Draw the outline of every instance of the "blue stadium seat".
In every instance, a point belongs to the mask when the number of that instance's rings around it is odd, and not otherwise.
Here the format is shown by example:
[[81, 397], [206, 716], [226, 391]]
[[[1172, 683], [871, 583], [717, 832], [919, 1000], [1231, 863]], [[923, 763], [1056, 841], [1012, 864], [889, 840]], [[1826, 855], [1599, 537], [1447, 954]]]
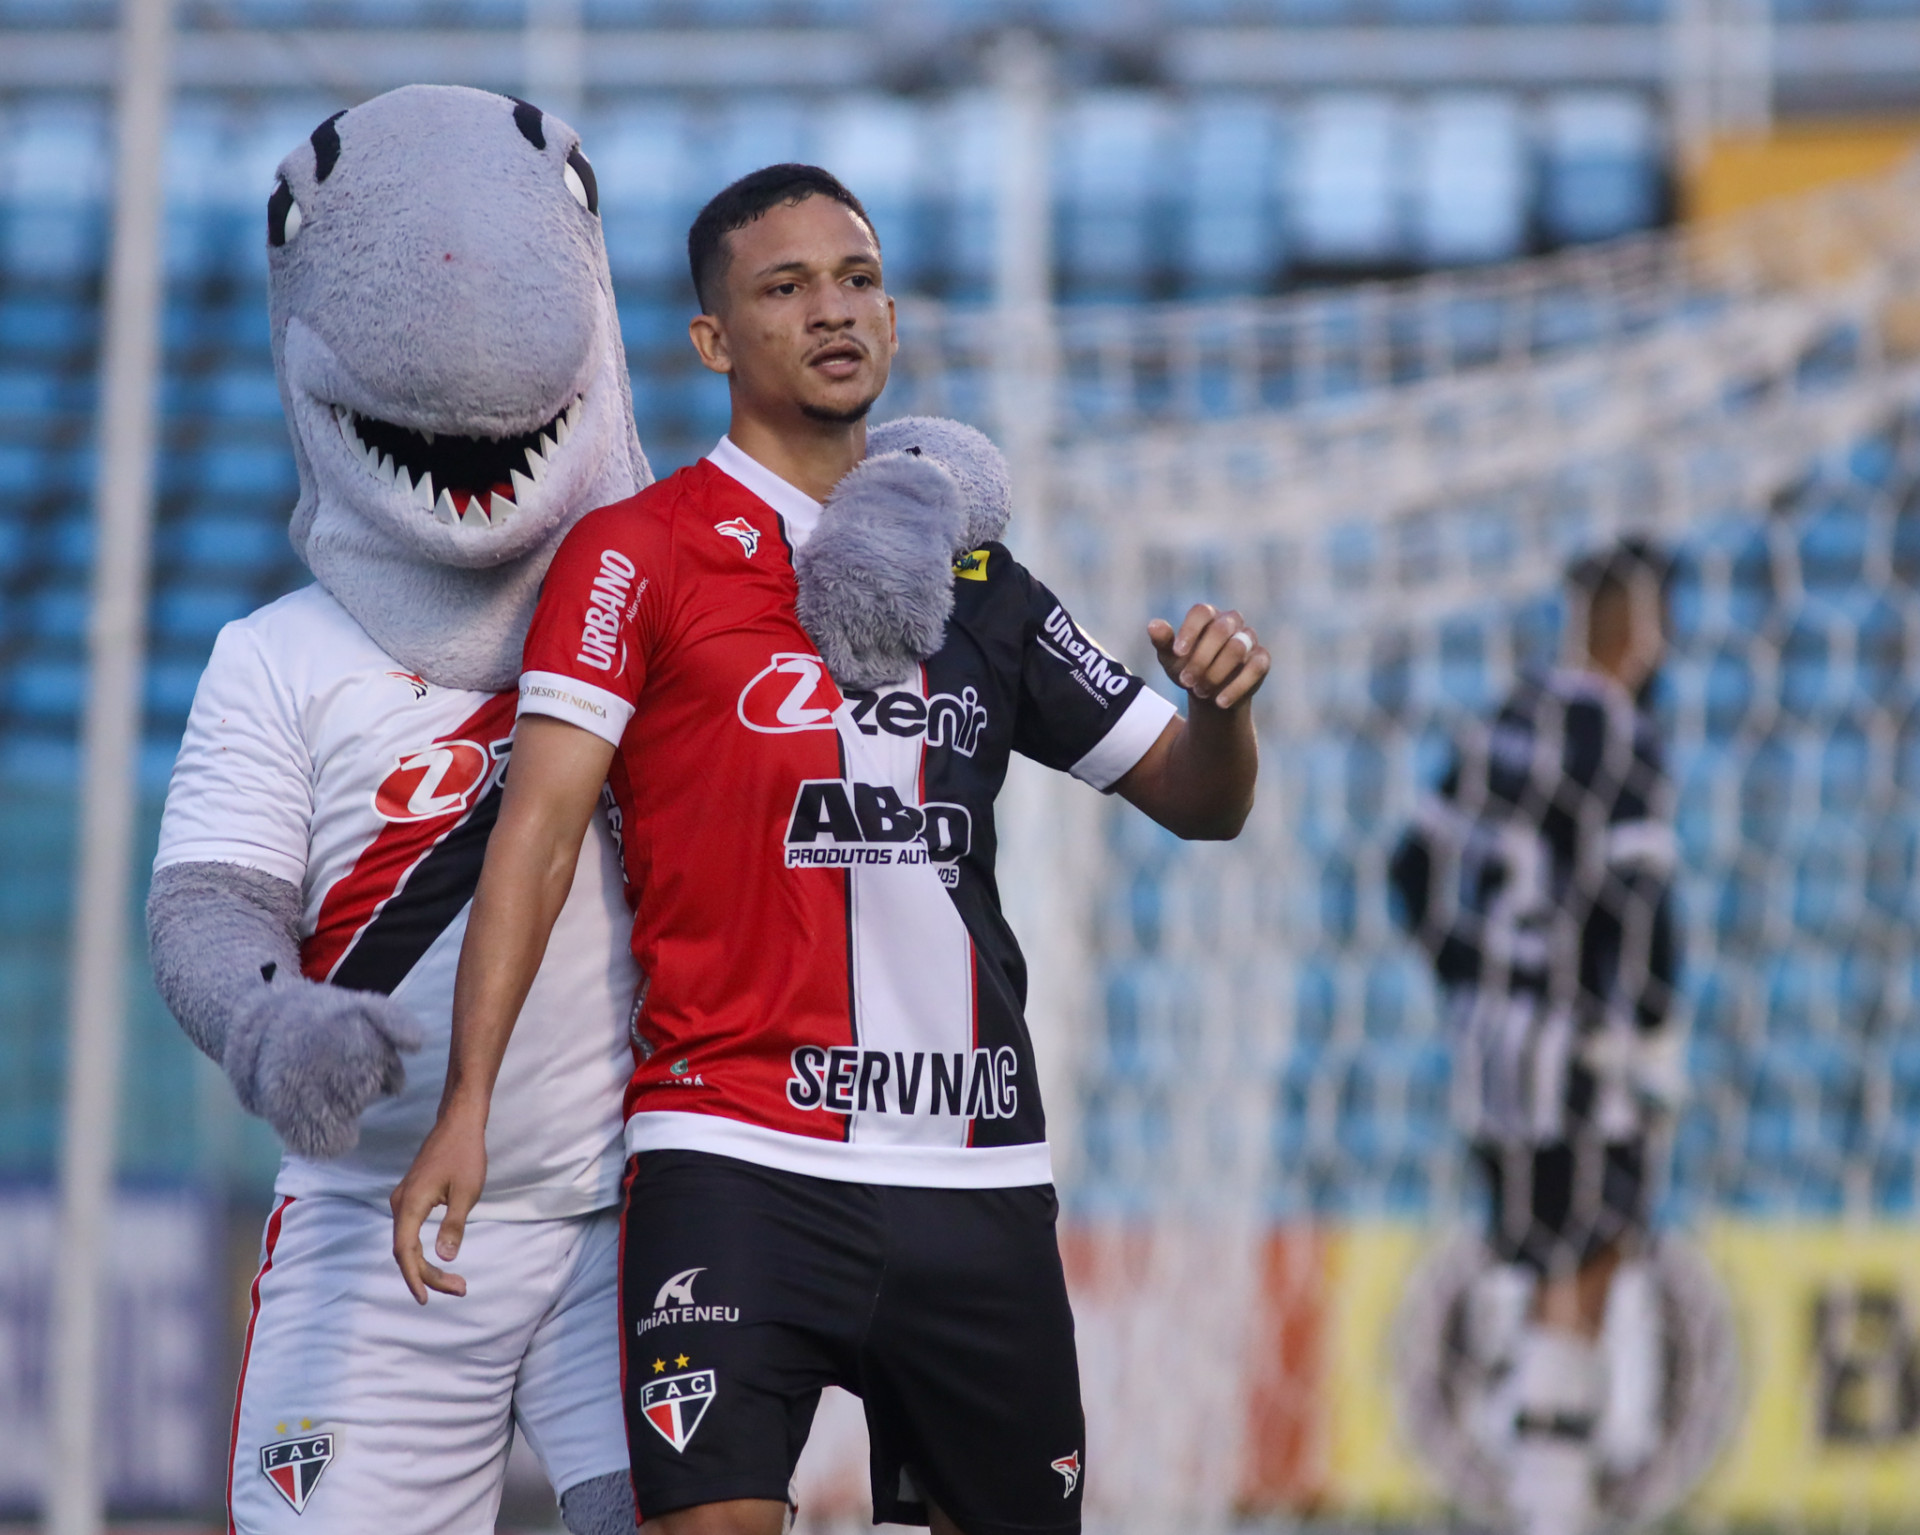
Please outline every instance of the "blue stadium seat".
[[98, 332], [97, 312], [92, 306], [70, 296], [24, 293], [0, 299], [0, 353], [13, 357], [40, 356], [58, 360], [91, 347]]
[[157, 593], [153, 608], [153, 629], [162, 640], [190, 643], [203, 650], [210, 648], [214, 637], [223, 625], [248, 613], [256, 606], [248, 589], [230, 586], [197, 584], [189, 586], [171, 586]]
[[[1574, 242], [1601, 239], [1651, 225], [1659, 202], [1659, 176], [1655, 138], [1657, 129], [1643, 100], [1625, 93], [1576, 92], [1550, 99], [1546, 109], [1541, 220], [1550, 240]], [[1528, 0], [1529, 4], [1553, 5], [1554, 0]]]
[[1754, 682], [1746, 650], [1742, 647], [1730, 645], [1714, 654], [1706, 667], [1704, 682], [1705, 721], [1709, 739], [1721, 742], [1729, 740], [1741, 729], [1754, 702]]
[[178, 725], [188, 714], [204, 665], [201, 660], [184, 661], [163, 659], [150, 662], [146, 674], [143, 694], [145, 706], [150, 715], [161, 716], [167, 723], [166, 736], [170, 743], [167, 754], [169, 763], [178, 743]]
[[43, 471], [45, 455], [35, 446], [0, 443], [0, 494], [12, 505], [40, 491], [44, 484]]
[[1843, 815], [1856, 815], [1865, 809], [1871, 786], [1872, 753], [1865, 726], [1856, 718], [1841, 718], [1832, 725], [1823, 747], [1820, 783], [1821, 806], [1826, 811]]
[[1888, 919], [1904, 922], [1912, 920], [1916, 857], [1916, 828], [1907, 817], [1896, 814], [1878, 818], [1872, 823], [1868, 837], [1866, 897], [1871, 906]]
[[1188, 292], [1198, 295], [1259, 292], [1273, 280], [1284, 259], [1284, 211], [1277, 203], [1279, 157], [1285, 152], [1278, 114], [1270, 104], [1256, 99], [1234, 97], [1194, 101], [1173, 151], [1180, 159], [1173, 192], [1185, 200], [1185, 217], [1178, 221], [1179, 256]]
[[1798, 543], [1802, 585], [1810, 595], [1823, 596], [1857, 591], [1865, 570], [1869, 533], [1868, 513], [1856, 497], [1830, 497], [1806, 512]]
[[84, 670], [78, 660], [27, 659], [14, 663], [6, 680], [5, 696], [8, 709], [17, 717], [40, 724], [70, 721], [77, 718], [84, 689]]
[[263, 573], [288, 564], [293, 558], [284, 520], [278, 517], [226, 515], [199, 512], [161, 529], [156, 548], [162, 558], [196, 571], [225, 574]]

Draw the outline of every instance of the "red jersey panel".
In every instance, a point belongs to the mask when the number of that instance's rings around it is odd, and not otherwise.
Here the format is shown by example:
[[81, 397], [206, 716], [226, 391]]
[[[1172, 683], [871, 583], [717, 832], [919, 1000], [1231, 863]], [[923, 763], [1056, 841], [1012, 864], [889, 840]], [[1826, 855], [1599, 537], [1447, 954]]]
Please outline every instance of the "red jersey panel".
[[930, 1186], [1011, 1186], [1050, 1179], [1044, 1124], [1024, 1021], [1024, 968], [993, 887], [993, 801], [1014, 748], [1108, 788], [1154, 740], [1173, 710], [1084, 637], [1042, 587], [995, 545], [956, 584], [956, 614], [944, 649], [905, 685], [843, 698], [796, 617], [789, 528], [770, 504], [708, 460], [580, 522], [551, 566], [528, 641], [519, 709], [575, 722], [617, 746], [610, 782], [635, 914], [632, 949], [647, 978], [633, 1028], [637, 1067], [627, 1096], [629, 1149], [702, 1149], [817, 1176]]

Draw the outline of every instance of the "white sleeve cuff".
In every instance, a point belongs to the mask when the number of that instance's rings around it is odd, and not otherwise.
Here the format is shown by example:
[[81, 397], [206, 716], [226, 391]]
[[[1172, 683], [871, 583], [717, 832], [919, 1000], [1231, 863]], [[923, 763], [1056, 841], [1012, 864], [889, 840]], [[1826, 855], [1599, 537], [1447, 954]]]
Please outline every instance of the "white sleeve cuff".
[[1173, 704], [1144, 683], [1128, 707], [1097, 744], [1070, 769], [1073, 776], [1104, 792], [1136, 765], [1159, 737], [1166, 725], [1178, 712]]
[[519, 685], [518, 715], [536, 714], [553, 717], [584, 729], [617, 748], [635, 708], [632, 704], [613, 693], [580, 680], [553, 673], [534, 671], [523, 673]]

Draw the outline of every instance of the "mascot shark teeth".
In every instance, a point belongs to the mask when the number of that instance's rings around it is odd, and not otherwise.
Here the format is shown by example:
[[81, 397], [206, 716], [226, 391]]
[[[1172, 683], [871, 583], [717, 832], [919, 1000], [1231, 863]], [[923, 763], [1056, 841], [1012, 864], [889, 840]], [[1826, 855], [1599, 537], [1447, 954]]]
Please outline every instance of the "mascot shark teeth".
[[573, 1535], [629, 1533], [635, 1524], [620, 1398], [615, 1303], [621, 1088], [631, 1067], [625, 1027], [634, 987], [617, 859], [604, 824], [591, 828], [576, 879], [494, 1102], [488, 1187], [467, 1238], [476, 1292], [418, 1312], [391, 1260], [387, 1197], [431, 1124], [445, 1068], [455, 964], [511, 744], [522, 644], [540, 583], [560, 539], [579, 518], [651, 481], [635, 428], [592, 171], [573, 129], [524, 102], [457, 87], [406, 87], [333, 116], [282, 162], [266, 208], [273, 354], [301, 486], [289, 533], [315, 583], [223, 629], [201, 682], [170, 789], [149, 905], [150, 950], [160, 991], [194, 1043], [225, 1070], [243, 1107], [268, 1119], [285, 1144], [242, 1372], [228, 1498], [236, 1531], [491, 1532], [509, 1438], [516, 1420], [546, 1467]]

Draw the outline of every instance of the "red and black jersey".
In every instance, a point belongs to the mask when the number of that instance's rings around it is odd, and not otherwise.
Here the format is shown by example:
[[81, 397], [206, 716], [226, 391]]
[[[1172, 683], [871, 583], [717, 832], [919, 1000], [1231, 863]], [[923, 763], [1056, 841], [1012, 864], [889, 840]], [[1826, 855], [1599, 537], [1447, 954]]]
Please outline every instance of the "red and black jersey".
[[[994, 802], [1014, 750], [1107, 789], [1142, 757], [1174, 709], [1087, 637], [1048, 591], [997, 543], [971, 553], [955, 572], [955, 609], [944, 646], [904, 685], [842, 696], [796, 618], [792, 542], [809, 531], [818, 505], [745, 459], [755, 490], [709, 459], [579, 523], [554, 559], [529, 636], [519, 709], [577, 723], [618, 747], [610, 777], [635, 918], [632, 949], [648, 980], [634, 1026], [637, 1066], [627, 1096], [629, 1149], [699, 1149], [821, 1177], [928, 1186], [1009, 1186], [1049, 1180], [1044, 1121], [1023, 1012], [1026, 968], [994, 886]], [[723, 441], [719, 463], [745, 460]]]

